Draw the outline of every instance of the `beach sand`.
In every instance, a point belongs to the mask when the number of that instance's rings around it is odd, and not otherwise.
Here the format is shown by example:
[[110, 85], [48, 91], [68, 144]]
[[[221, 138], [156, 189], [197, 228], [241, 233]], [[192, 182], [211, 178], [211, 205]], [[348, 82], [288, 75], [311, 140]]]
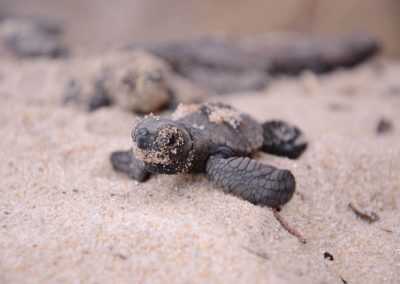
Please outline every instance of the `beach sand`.
[[[259, 152], [254, 158], [262, 162], [291, 170], [296, 177], [297, 189], [293, 199], [282, 208], [281, 215], [307, 239], [304, 245], [280, 225], [269, 208], [258, 206], [224, 193], [203, 175], [157, 175], [142, 185], [114, 171], [109, 162], [110, 151], [131, 147], [130, 131], [136, 116], [115, 107], [105, 108], [89, 114], [73, 106], [62, 106], [60, 82], [65, 78], [67, 61], [37, 60], [28, 61], [4, 60], [0, 65], [0, 283], [324, 283], [399, 283], [400, 273], [400, 63], [374, 62], [350, 71], [344, 70], [320, 77], [305, 73], [299, 79], [283, 78], [278, 80], [264, 92], [215, 97], [214, 100], [226, 102], [262, 121], [275, 118], [285, 119], [299, 126], [307, 136], [309, 147], [299, 160], [290, 160]], [[350, 202], [363, 211], [374, 211], [380, 219], [371, 224], [357, 217], [348, 206]], [[378, 135], [375, 128], [382, 117], [393, 122], [392, 132]], [[325, 251], [333, 256], [332, 261], [324, 257]]]

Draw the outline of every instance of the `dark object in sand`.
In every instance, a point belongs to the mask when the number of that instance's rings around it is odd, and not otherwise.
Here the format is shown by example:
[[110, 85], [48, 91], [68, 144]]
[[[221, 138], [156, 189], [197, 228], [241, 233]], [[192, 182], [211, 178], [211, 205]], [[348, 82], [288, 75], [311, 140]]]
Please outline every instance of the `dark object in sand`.
[[381, 44], [375, 39], [368, 35], [360, 33], [336, 40], [321, 38], [303, 34], [279, 33], [267, 36], [240, 40], [222, 36], [210, 36], [196, 39], [148, 44], [134, 44], [129, 47], [145, 49], [170, 63], [177, 72], [190, 79], [219, 93], [225, 93], [249, 90], [259, 90], [266, 87], [271, 76], [284, 74], [297, 75], [306, 70], [310, 70], [316, 73], [325, 73], [341, 67], [353, 67], [376, 55], [381, 50]]
[[393, 131], [393, 124], [390, 120], [385, 118], [381, 118], [378, 123], [376, 129], [376, 133], [379, 134], [379, 135], [388, 133]]
[[371, 223], [375, 222], [379, 220], [379, 216], [374, 212], [364, 212], [357, 208], [351, 203], [349, 203], [348, 207], [355, 213], [357, 217], [371, 224]]
[[287, 222], [279, 212], [279, 210], [273, 209], [272, 209], [274, 216], [284, 229], [291, 234], [297, 238], [301, 243], [306, 244], [307, 242], [304, 236], [296, 229], [290, 226], [289, 225]]
[[333, 261], [334, 259], [333, 255], [328, 252], [324, 252], [323, 256], [324, 254], [324, 259], [328, 259], [329, 261]]
[[67, 54], [67, 49], [62, 43], [59, 37], [61, 30], [60, 26], [49, 22], [40, 22], [27, 19], [13, 18], [4, 18], [0, 23], [0, 49], [3, 49], [5, 52], [18, 57], [46, 57], [55, 58], [63, 56]]
[[266, 260], [270, 260], [269, 259], [268, 255], [264, 252], [260, 252], [247, 247], [245, 247], [243, 246], [242, 248], [252, 254]]
[[249, 158], [249, 155], [267, 145], [266, 150], [273, 149], [271, 153], [281, 156], [296, 158], [306, 149], [306, 143], [304, 137], [297, 127], [284, 122], [267, 122], [261, 125], [248, 115], [244, 114], [229, 106], [218, 103], [182, 106], [180, 105], [173, 116], [175, 120], [166, 119], [152, 116], [147, 116], [136, 124], [132, 131], [133, 149], [126, 151], [119, 151], [111, 154], [111, 159], [114, 169], [127, 173], [132, 178], [142, 182], [148, 179], [150, 173], [173, 174], [188, 172], [205, 172], [215, 183], [223, 188], [225, 192], [235, 194], [252, 203], [276, 207], [289, 201], [292, 197], [295, 190], [295, 177], [287, 170], [281, 170], [269, 165], [263, 164]]

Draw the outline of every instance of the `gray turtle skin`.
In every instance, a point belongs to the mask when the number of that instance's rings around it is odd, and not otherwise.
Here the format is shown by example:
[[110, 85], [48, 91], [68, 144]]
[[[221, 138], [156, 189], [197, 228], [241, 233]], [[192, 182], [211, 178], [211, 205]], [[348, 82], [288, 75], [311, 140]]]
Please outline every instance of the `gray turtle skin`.
[[147, 180], [151, 173], [174, 174], [193, 172], [199, 172], [206, 173], [217, 185], [222, 187], [225, 192], [234, 194], [252, 203], [274, 207], [279, 206], [289, 201], [295, 192], [295, 177], [287, 170], [281, 170], [249, 158], [251, 154], [259, 150], [274, 154], [291, 158], [298, 158], [306, 148], [307, 144], [302, 133], [298, 128], [283, 121], [271, 121], [261, 124], [249, 116], [227, 105], [216, 103], [207, 103], [198, 105], [180, 106], [173, 115], [173, 119], [167, 119], [156, 116], [147, 116], [136, 124], [132, 131], [133, 148], [127, 151], [112, 152], [110, 159], [114, 169], [127, 173], [132, 178], [142, 182]]

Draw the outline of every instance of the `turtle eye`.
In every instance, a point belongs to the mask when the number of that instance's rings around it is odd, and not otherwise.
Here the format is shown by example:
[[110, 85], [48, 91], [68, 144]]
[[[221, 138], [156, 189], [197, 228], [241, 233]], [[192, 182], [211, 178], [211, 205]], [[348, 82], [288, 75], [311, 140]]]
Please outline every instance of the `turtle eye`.
[[131, 75], [128, 75], [124, 77], [123, 76], [122, 83], [125, 85], [131, 88], [134, 88], [136, 84], [136, 78], [135, 76], [130, 74]]

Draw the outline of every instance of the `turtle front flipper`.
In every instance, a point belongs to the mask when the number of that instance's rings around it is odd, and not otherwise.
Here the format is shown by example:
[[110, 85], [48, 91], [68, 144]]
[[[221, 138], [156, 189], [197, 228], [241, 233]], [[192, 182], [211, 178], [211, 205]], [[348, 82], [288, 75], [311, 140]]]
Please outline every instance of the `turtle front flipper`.
[[99, 79], [101, 80], [97, 80], [94, 84], [94, 92], [92, 95], [89, 99], [87, 105], [88, 110], [90, 111], [94, 111], [102, 107], [109, 106], [113, 105], [113, 101], [106, 86], [106, 80], [104, 79]]
[[264, 142], [262, 148], [262, 150], [268, 153], [280, 156], [287, 157], [291, 159], [296, 159], [306, 150], [307, 146], [307, 142], [302, 132], [295, 126], [285, 122], [277, 120], [267, 121], [262, 125], [263, 129]]
[[88, 111], [92, 112], [102, 107], [108, 106], [112, 105], [112, 101], [110, 97], [106, 95], [102, 94], [97, 94], [92, 96], [91, 96], [88, 101], [87, 106]]
[[287, 170], [280, 170], [268, 165], [260, 163], [247, 157], [236, 157], [226, 158], [215, 156], [209, 158], [206, 167], [206, 171], [216, 184], [224, 188], [224, 192], [232, 193], [254, 204], [266, 205], [272, 207], [276, 207], [286, 203], [292, 198], [295, 190], [295, 177]]
[[145, 168], [143, 162], [135, 157], [133, 154], [132, 149], [126, 151], [119, 151], [113, 152], [110, 156], [110, 160], [112, 164], [114, 169], [117, 171], [123, 172], [127, 174], [132, 178], [140, 182], [144, 182], [149, 178], [150, 174]]

